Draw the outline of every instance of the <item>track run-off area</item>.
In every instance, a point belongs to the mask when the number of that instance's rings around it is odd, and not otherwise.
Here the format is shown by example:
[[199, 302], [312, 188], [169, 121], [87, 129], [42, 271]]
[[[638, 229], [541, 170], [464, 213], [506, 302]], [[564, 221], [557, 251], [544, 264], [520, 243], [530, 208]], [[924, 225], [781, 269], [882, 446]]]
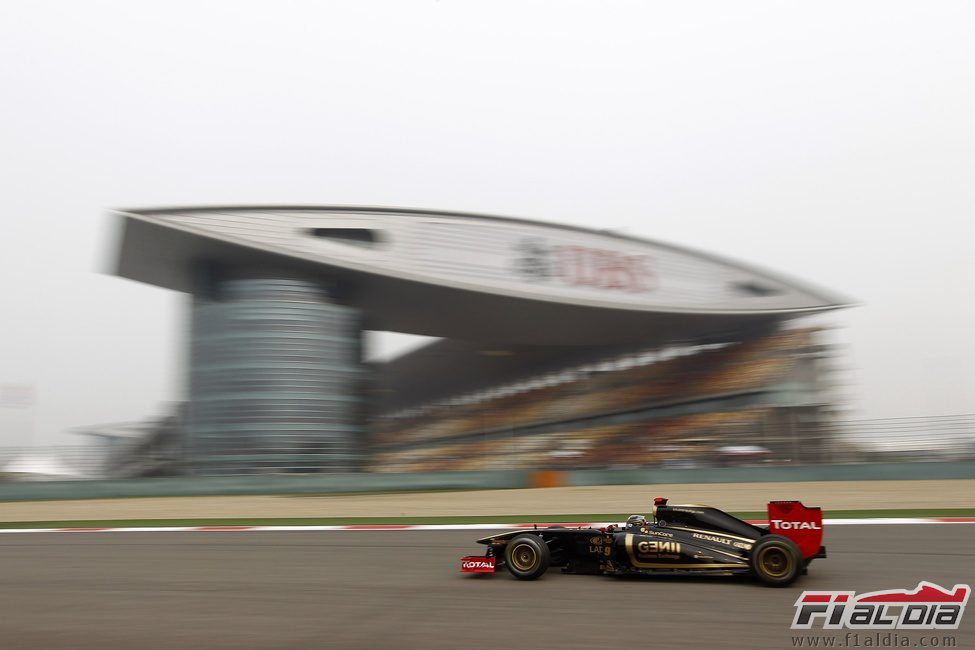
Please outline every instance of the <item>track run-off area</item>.
[[[772, 589], [746, 579], [669, 577], [625, 578], [562, 575], [554, 569], [536, 582], [518, 582], [505, 572], [484, 576], [459, 573], [459, 557], [484, 550], [474, 539], [504, 526], [481, 524], [468, 531], [450, 525], [427, 529], [337, 530], [308, 527], [298, 530], [250, 529], [135, 531], [117, 534], [23, 531], [0, 535], [0, 644], [5, 648], [585, 648], [623, 645], [752, 648], [791, 648], [799, 631], [790, 630], [795, 600], [803, 590], [852, 590], [911, 589], [923, 580], [946, 586], [975, 583], [975, 526], [961, 524], [921, 525], [906, 522], [869, 525], [851, 519], [826, 523], [827, 559], [813, 561], [808, 574], [786, 589]], [[968, 614], [957, 631], [938, 631], [937, 637], [952, 636], [958, 648], [975, 647], [975, 615]], [[838, 648], [845, 642], [844, 631], [813, 630], [805, 633], [837, 637]], [[902, 633], [910, 642], [920, 640], [921, 633]]]

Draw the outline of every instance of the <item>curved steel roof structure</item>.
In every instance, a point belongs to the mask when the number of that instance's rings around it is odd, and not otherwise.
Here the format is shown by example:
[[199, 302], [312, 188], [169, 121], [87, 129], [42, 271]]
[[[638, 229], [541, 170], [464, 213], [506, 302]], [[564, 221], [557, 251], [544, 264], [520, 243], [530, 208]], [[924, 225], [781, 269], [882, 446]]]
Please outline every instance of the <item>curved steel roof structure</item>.
[[203, 262], [250, 268], [288, 267], [326, 276], [343, 285], [342, 300], [364, 311], [366, 329], [398, 331], [472, 341], [575, 346], [660, 343], [676, 340], [706, 339], [792, 317], [844, 307], [850, 302], [833, 293], [769, 271], [699, 251], [615, 233], [520, 219], [428, 210], [350, 206], [257, 206], [253, 207], [196, 207], [118, 211], [124, 225], [117, 271], [120, 276], [180, 291], [193, 292], [193, 267]]

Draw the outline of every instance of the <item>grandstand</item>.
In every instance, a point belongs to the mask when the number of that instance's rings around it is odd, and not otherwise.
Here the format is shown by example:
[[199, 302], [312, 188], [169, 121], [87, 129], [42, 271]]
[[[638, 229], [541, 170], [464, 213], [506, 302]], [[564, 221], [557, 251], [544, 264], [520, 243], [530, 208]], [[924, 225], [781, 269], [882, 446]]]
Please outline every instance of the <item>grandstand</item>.
[[[848, 302], [828, 291], [774, 273], [703, 252], [601, 230], [483, 215], [402, 208], [270, 206], [129, 210], [117, 213], [123, 227], [116, 271], [120, 276], [189, 294], [187, 402], [182, 415], [166, 427], [99, 427], [106, 452], [105, 472], [117, 476], [178, 473], [221, 475], [272, 473], [442, 471], [522, 467], [648, 467], [807, 461], [825, 458], [830, 407], [819, 361], [830, 352], [802, 318], [841, 308]], [[363, 359], [364, 330], [402, 332], [437, 337], [433, 343], [383, 364]]]
[[494, 398], [458, 403], [435, 404], [410, 412], [377, 417], [372, 428], [370, 470], [384, 472], [468, 470], [502, 468], [609, 468], [662, 467], [821, 460], [828, 451], [822, 438], [815, 435], [829, 415], [816, 365], [826, 352], [814, 327], [779, 331], [746, 341], [681, 348], [666, 359], [644, 350], [602, 365], [613, 369], [559, 373], [561, 381]]
[[88, 439], [88, 454], [80, 454], [80, 465], [85, 466], [86, 472], [92, 476], [118, 478], [128, 478], [176, 475], [182, 471], [183, 444], [184, 430], [182, 424], [185, 417], [185, 404], [176, 405], [174, 413], [138, 422], [116, 423], [81, 428], [74, 431]]

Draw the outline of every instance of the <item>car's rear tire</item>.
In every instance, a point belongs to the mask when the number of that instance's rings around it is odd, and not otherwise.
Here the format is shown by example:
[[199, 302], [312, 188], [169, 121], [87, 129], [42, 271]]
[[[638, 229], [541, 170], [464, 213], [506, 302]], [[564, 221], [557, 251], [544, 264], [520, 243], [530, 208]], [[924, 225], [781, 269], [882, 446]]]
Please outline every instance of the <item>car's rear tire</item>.
[[545, 573], [549, 566], [550, 560], [550, 551], [548, 545], [537, 535], [526, 533], [512, 538], [506, 546], [504, 555], [505, 559], [505, 564], [511, 574], [515, 577], [522, 580], [535, 580]]
[[753, 546], [749, 558], [750, 566], [757, 577], [766, 585], [778, 587], [784, 587], [795, 581], [802, 571], [803, 567], [803, 559], [800, 551], [793, 541], [785, 537], [777, 535], [769, 535], [761, 537]]

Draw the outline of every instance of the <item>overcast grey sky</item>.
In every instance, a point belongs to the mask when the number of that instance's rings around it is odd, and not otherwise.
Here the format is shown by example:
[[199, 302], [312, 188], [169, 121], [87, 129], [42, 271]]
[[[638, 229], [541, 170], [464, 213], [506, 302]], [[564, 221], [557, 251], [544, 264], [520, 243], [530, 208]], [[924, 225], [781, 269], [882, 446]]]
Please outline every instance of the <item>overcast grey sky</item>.
[[878, 417], [975, 412], [975, 307], [971, 298], [975, 267], [975, 38], [975, 4], [968, 2], [433, 2], [21, 2], [6, 0], [0, 10], [0, 176], [4, 207], [0, 260], [0, 383], [37, 386], [32, 413], [0, 412], [0, 446], [24, 443], [29, 425], [36, 443], [66, 442], [68, 426], [149, 416], [180, 394], [184, 296], [107, 275], [115, 234], [109, 208], [228, 203], [375, 204], [475, 211], [610, 228], [727, 255], [818, 283], [854, 298], [862, 305], [835, 319], [844, 325], [857, 416]]

